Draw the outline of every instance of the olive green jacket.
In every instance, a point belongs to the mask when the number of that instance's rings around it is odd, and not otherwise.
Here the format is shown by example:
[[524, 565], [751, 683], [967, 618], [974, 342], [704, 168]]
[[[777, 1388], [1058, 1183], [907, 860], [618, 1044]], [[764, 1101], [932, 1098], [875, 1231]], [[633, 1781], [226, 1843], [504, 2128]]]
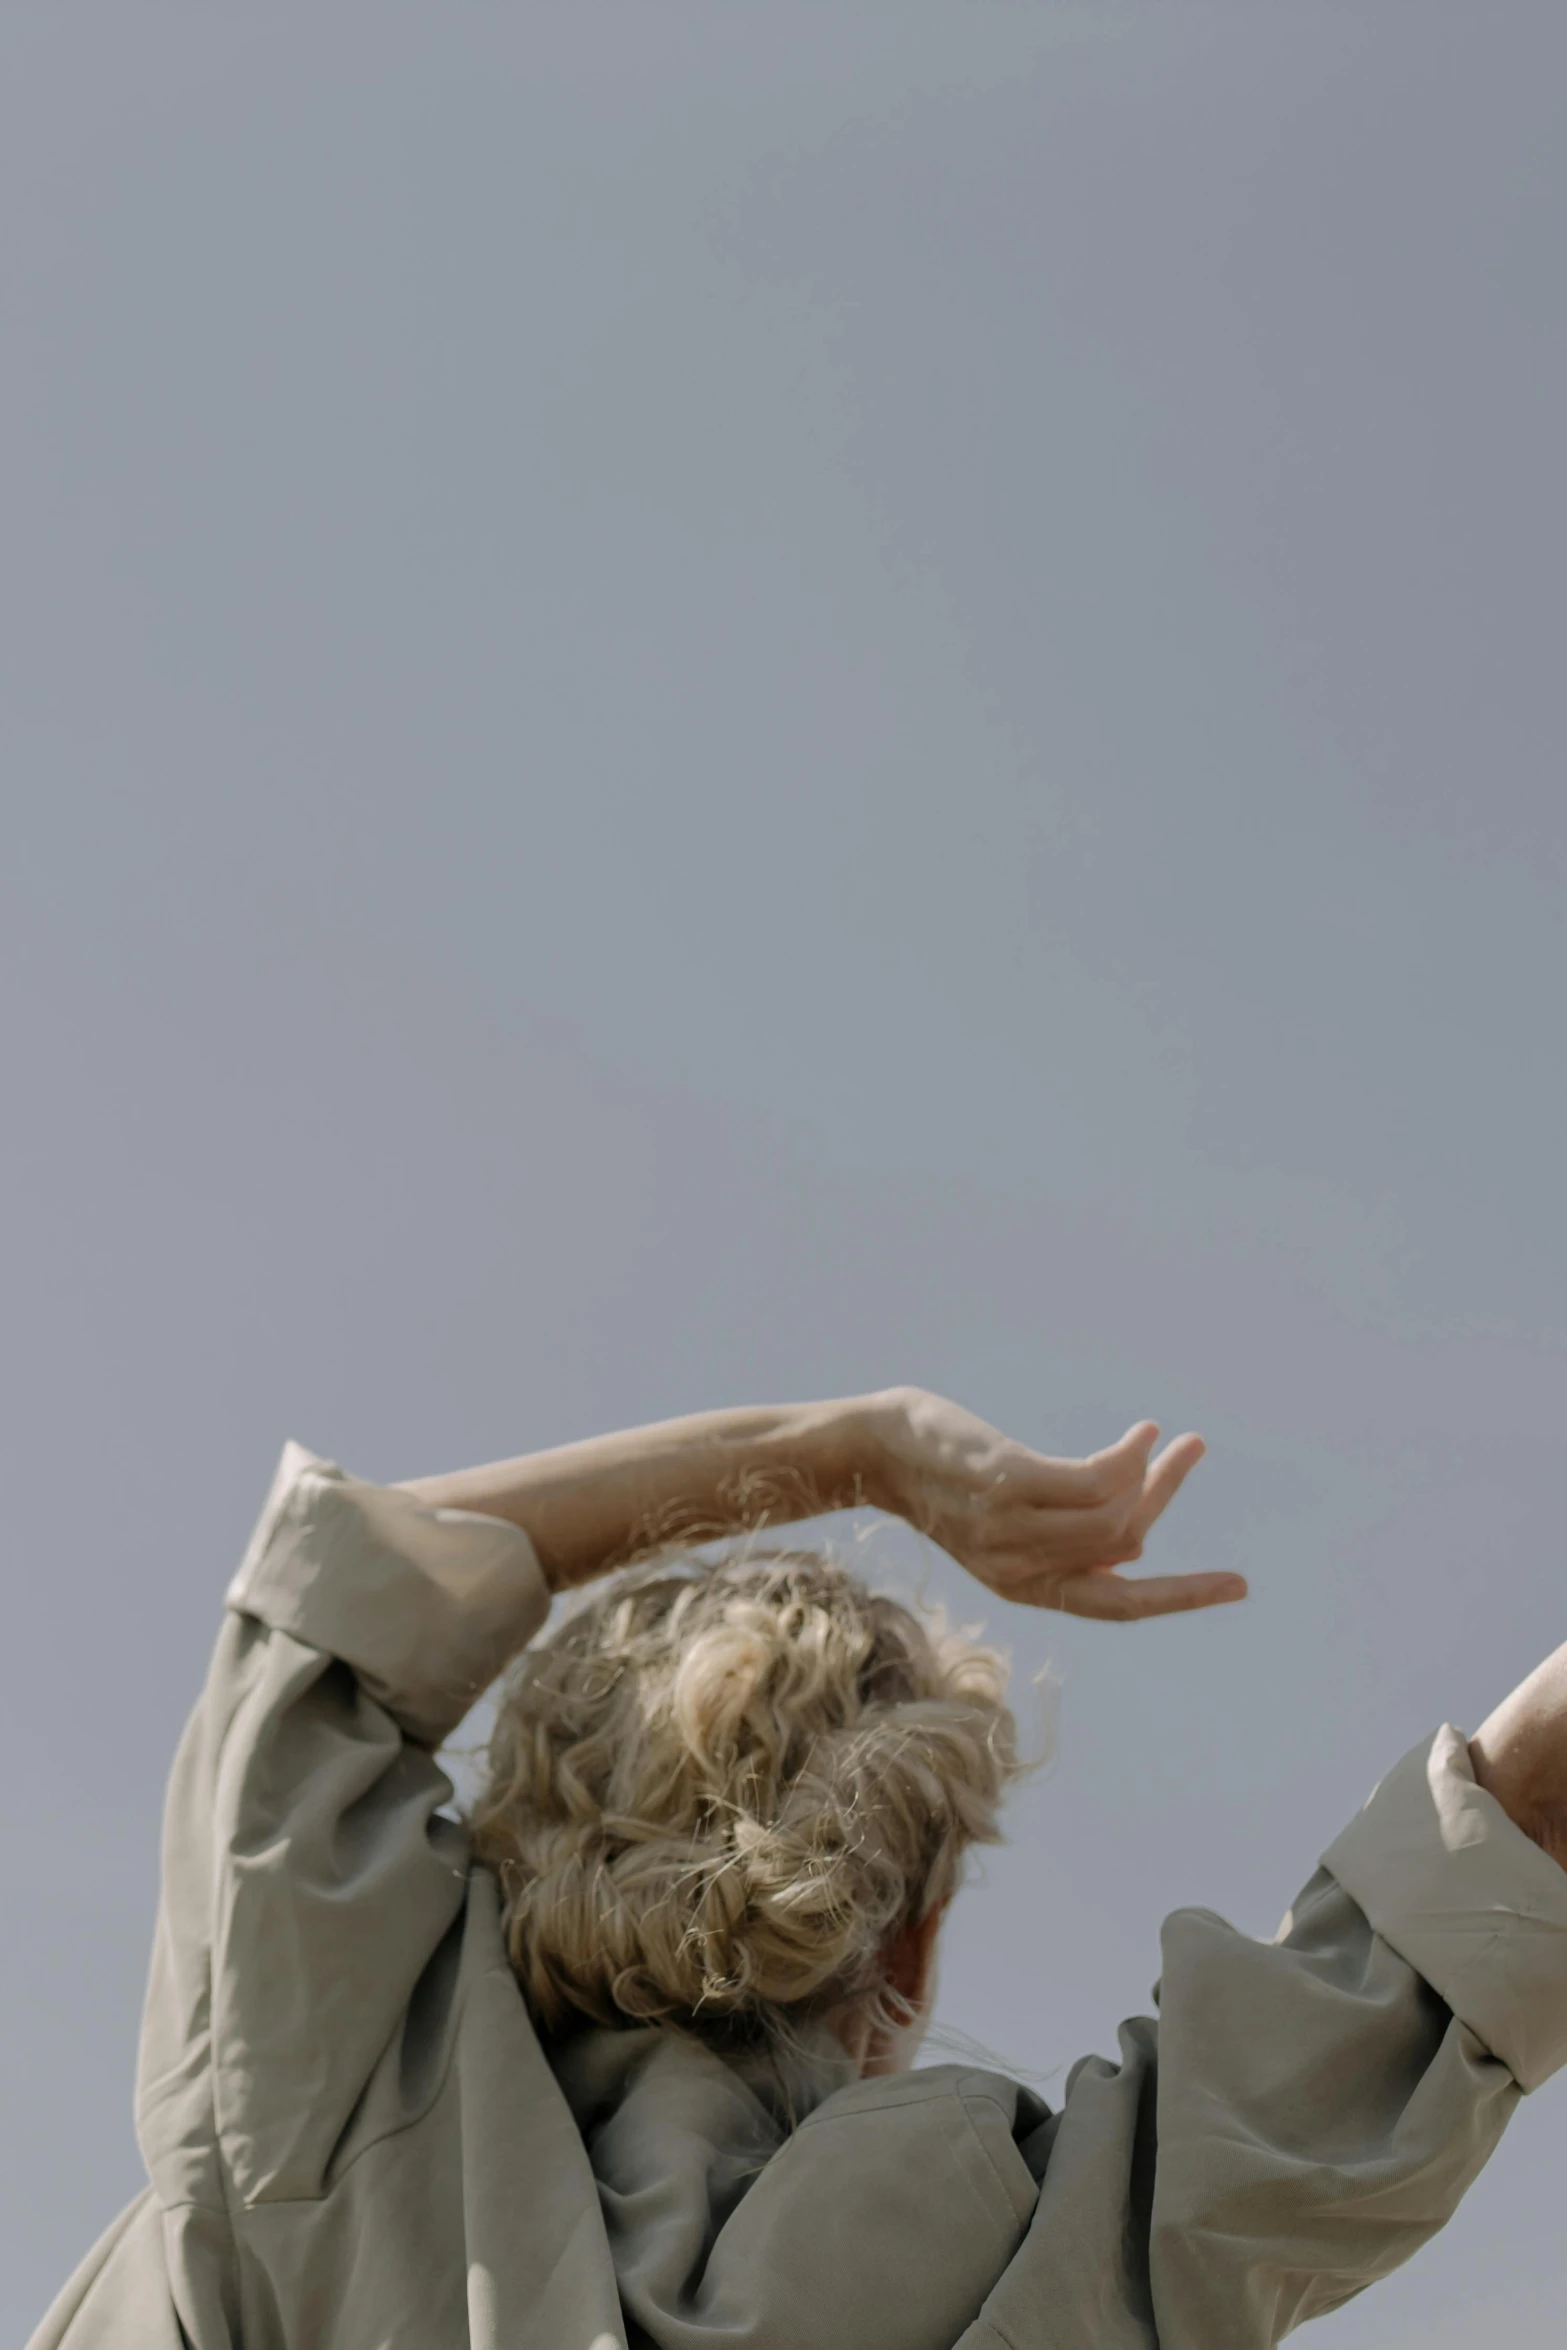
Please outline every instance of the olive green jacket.
[[1475, 1786], [1462, 1736], [1448, 1727], [1398, 1765], [1326, 1855], [1272, 1942], [1255, 1942], [1203, 1911], [1178, 1912], [1164, 1926], [1160, 2016], [1124, 2026], [1118, 2059], [1079, 2063], [1057, 2112], [1000, 2075], [950, 2064], [860, 2082], [826, 2046], [804, 2056], [788, 2091], [661, 2030], [591, 2031], [552, 2053], [540, 2045], [504, 1953], [494, 1879], [470, 1860], [434, 1750], [549, 1611], [529, 1541], [508, 1524], [368, 1485], [291, 1445], [236, 1579], [206, 1688], [177, 1755], [167, 1803], [162, 1898], [140, 2056], [137, 2123], [151, 2183], [87, 2256], [34, 2337], [33, 2350], [638, 2350], [1258, 2350], [1390, 2271], [1444, 2223], [1496, 2143], [1516, 2100], [1567, 2059], [1567, 1877]]

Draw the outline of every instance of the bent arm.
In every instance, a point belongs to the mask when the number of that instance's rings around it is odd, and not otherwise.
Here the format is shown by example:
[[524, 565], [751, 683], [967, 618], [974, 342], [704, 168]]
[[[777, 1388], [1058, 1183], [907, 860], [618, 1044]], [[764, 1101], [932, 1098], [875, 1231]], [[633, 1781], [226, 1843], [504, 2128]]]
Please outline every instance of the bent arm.
[[169, 2201], [312, 2195], [375, 2067], [391, 2059], [398, 2020], [463, 1908], [467, 1852], [434, 1751], [546, 1619], [552, 1592], [624, 1563], [639, 1550], [868, 1501], [914, 1520], [991, 1587], [1044, 1605], [1076, 1606], [1081, 1585], [1122, 1615], [1212, 1603], [1234, 1579], [1181, 1576], [1123, 1588], [1114, 1575], [1197, 1457], [1189, 1439], [1149, 1462], [1156, 1431], [1146, 1422], [1088, 1462], [1051, 1462], [918, 1390], [891, 1389], [871, 1398], [700, 1415], [401, 1487], [373, 1487], [290, 1445], [235, 1580], [209, 1677], [174, 1770], [166, 1813], [163, 1899], [142, 2050], [138, 2127], [158, 2189]]
[[525, 1535], [496, 1519], [427, 1507], [408, 1495], [365, 1484], [293, 1444], [288, 1447], [234, 1582], [208, 1677], [175, 1763], [165, 1810], [163, 1884], [139, 2061], [137, 2130], [157, 2192], [168, 2205], [314, 2196], [379, 2066], [398, 2078], [400, 2035], [413, 1993], [464, 1909], [469, 1854], [434, 1750], [548, 1614], [549, 1594]]
[[1462, 1735], [1448, 1726], [1400, 1762], [1329, 1850], [1271, 1946], [1253, 1943], [1203, 1912], [1182, 1912], [1167, 1922], [1157, 2102], [1159, 2153], [1152, 2212], [1152, 2289], [1169, 2350], [1270, 2345], [1302, 2321], [1330, 2310], [1400, 2264], [1445, 2223], [1493, 2150], [1518, 2100], [1567, 2062], [1567, 1877], [1515, 1827], [1476, 1779]]
[[1137, 2017], [1123, 2027], [1120, 2063], [1091, 2056], [1073, 2070], [1063, 2108], [1021, 2146], [1041, 2186], [1029, 2233], [961, 2350], [998, 2350], [1021, 2341], [1055, 2350], [1270, 2350], [1300, 2323], [1330, 2311], [1397, 2267], [1445, 2224], [1495, 2146], [1520, 2098], [1567, 2061], [1567, 1877], [1523, 1836], [1475, 1779], [1460, 1734], [1447, 1728], [1400, 1763], [1331, 1847], [1271, 1943], [1251, 1939], [1208, 1911], [1178, 1911], [1165, 1925], [1159, 2022]]

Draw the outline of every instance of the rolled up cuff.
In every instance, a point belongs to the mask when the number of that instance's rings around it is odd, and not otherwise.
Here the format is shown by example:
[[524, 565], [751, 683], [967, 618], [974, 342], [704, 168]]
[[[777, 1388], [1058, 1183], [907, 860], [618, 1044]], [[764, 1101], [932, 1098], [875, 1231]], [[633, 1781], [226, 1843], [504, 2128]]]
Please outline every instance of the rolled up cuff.
[[227, 1598], [229, 1606], [348, 1663], [371, 1695], [420, 1743], [438, 1745], [549, 1614], [550, 1594], [531, 1542], [523, 1531], [504, 1520], [468, 1511], [432, 1508], [407, 1492], [357, 1481], [335, 1464], [292, 1442], [285, 1446], [269, 1496]]
[[1355, 1818], [1321, 1857], [1325, 1866], [1366, 1915], [1374, 1930], [1435, 1989], [1445, 2003], [1511, 2071], [1526, 2092], [1567, 2063], [1567, 1873], [1522, 1832], [1475, 1779], [1464, 1734], [1447, 1724], [1393, 1768]]

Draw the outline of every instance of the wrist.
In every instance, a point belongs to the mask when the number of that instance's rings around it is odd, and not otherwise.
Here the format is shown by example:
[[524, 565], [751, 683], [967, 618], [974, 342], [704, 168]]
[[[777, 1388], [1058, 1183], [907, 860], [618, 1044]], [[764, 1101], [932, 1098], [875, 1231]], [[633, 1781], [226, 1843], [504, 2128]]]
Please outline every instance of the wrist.
[[844, 1485], [852, 1488], [842, 1506], [866, 1505], [896, 1516], [908, 1515], [909, 1471], [911, 1448], [907, 1388], [890, 1388], [848, 1399], [840, 1408], [843, 1415], [839, 1437], [845, 1464]]

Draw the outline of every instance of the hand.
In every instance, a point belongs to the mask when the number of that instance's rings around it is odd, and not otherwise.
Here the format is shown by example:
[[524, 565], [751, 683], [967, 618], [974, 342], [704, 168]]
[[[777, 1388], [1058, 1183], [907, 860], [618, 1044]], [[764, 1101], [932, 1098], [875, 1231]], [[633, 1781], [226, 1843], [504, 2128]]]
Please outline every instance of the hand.
[[1126, 1579], [1114, 1570], [1141, 1557], [1145, 1535], [1206, 1450], [1197, 1435], [1179, 1436], [1154, 1457], [1159, 1431], [1152, 1422], [1137, 1423], [1117, 1444], [1084, 1460], [1056, 1460], [1033, 1452], [947, 1400], [920, 1390], [900, 1389], [881, 1399], [885, 1505], [927, 1534], [982, 1584], [1008, 1600], [1121, 1623], [1245, 1598], [1248, 1585], [1240, 1575], [1217, 1573]]
[[1567, 1648], [1554, 1651], [1488, 1718], [1468, 1748], [1478, 1782], [1501, 1803], [1512, 1820], [1561, 1864], [1567, 1867]]

